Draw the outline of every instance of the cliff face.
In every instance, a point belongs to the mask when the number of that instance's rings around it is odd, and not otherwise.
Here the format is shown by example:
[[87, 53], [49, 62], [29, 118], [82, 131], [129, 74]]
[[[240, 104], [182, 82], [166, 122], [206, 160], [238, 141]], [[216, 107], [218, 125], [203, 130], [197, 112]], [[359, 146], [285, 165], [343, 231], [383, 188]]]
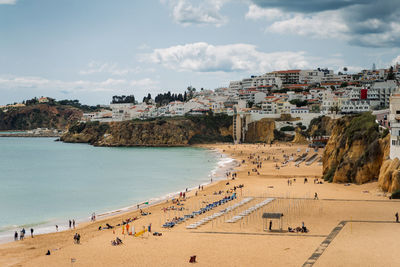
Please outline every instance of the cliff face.
[[27, 130], [39, 128], [50, 128], [65, 129], [71, 123], [79, 120], [82, 116], [83, 112], [76, 108], [68, 106], [52, 106], [45, 104], [38, 104], [36, 105], [28, 106], [20, 108], [14, 108], [4, 112], [0, 110], [0, 130]]
[[82, 123], [72, 126], [66, 134], [61, 137], [61, 140], [65, 142], [78, 142], [89, 143], [98, 146], [185, 146], [190, 144], [220, 142], [232, 142], [232, 118], [227, 116], [205, 116], [203, 117], [160, 119], [149, 121], [130, 121], [107, 123]]
[[334, 127], [335, 120], [334, 120], [329, 117], [325, 116], [321, 116], [319, 117], [311, 120], [309, 127], [307, 131], [308, 135], [311, 136], [330, 136]]
[[400, 190], [400, 161], [397, 157], [393, 160], [389, 159], [384, 161], [381, 167], [378, 182], [379, 186], [385, 191], [390, 192], [394, 192]]
[[363, 113], [365, 114], [348, 117], [344, 117], [335, 121], [331, 136], [325, 149], [323, 157], [323, 172], [325, 180], [336, 182], [350, 182], [360, 184], [373, 180], [377, 180], [379, 176], [381, 167], [383, 162], [387, 156], [389, 137], [381, 138], [381, 134], [373, 116], [369, 113]]
[[245, 142], [252, 143], [262, 142], [269, 143], [274, 140], [275, 121], [276, 120], [272, 119], [265, 118], [258, 121], [250, 123], [248, 126], [248, 130], [246, 133], [245, 138]]
[[295, 130], [295, 134], [294, 138], [292, 142], [296, 144], [308, 144], [308, 142], [307, 137], [303, 133], [299, 127], [298, 126]]

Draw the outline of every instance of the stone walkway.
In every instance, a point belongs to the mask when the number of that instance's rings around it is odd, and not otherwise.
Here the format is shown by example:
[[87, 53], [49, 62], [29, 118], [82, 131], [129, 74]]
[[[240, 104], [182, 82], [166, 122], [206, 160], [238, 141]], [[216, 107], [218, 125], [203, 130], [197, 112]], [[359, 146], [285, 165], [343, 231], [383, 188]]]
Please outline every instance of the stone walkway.
[[368, 221], [354, 220], [350, 220], [348, 221], [341, 221], [331, 232], [315, 251], [302, 266], [305, 267], [310, 267], [314, 265], [315, 263], [324, 252], [329, 245], [333, 240], [339, 233], [347, 223], [351, 222], [360, 223], [396, 223], [392, 221]]

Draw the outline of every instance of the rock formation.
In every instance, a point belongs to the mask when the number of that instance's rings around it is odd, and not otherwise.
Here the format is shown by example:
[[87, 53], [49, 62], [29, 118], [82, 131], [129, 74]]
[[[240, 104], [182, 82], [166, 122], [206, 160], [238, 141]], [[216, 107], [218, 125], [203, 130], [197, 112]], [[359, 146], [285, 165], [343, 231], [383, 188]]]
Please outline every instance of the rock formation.
[[344, 117], [335, 121], [331, 136], [325, 149], [323, 157], [323, 169], [324, 179], [329, 181], [346, 183], [349, 182], [360, 184], [374, 180], [378, 180], [382, 164], [387, 156], [389, 137], [381, 138], [384, 134], [380, 132], [378, 125], [375, 122], [375, 117], [368, 112], [363, 114]]
[[276, 120], [272, 119], [265, 118], [258, 121], [250, 123], [248, 126], [248, 129], [245, 136], [245, 142], [250, 143], [255, 143], [260, 142], [269, 143], [274, 140], [275, 121]]
[[73, 125], [66, 134], [61, 137], [61, 140], [65, 142], [79, 142], [88, 143], [98, 146], [186, 146], [192, 144], [222, 142], [232, 142], [232, 118], [224, 115], [215, 116], [208, 116], [181, 118], [157, 119], [149, 121], [130, 121], [106, 123], [90, 122], [92, 123], [81, 123]]
[[18, 108], [12, 108], [5, 112], [0, 110], [0, 130], [29, 130], [39, 128], [50, 128], [65, 129], [68, 125], [77, 121], [82, 117], [83, 112], [77, 108], [69, 106], [63, 105], [36, 104], [34, 105]]

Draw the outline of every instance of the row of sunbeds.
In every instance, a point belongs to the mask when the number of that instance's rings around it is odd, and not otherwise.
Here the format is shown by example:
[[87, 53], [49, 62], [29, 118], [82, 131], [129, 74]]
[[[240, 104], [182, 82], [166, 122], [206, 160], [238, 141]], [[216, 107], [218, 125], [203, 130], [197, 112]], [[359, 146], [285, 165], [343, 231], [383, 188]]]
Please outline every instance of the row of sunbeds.
[[182, 217], [175, 218], [173, 221], [164, 223], [162, 227], [165, 228], [171, 228], [175, 226], [175, 225], [185, 221], [188, 219], [193, 218], [210, 210], [211, 210], [216, 207], [226, 203], [235, 199], [237, 198], [236, 193], [233, 193], [230, 197], [225, 197], [222, 199], [206, 205], [206, 206], [197, 211], [192, 212], [191, 214], [187, 214]]
[[197, 222], [187, 226], [186, 228], [189, 229], [195, 229], [200, 226], [204, 224], [229, 212], [247, 203], [253, 199], [253, 197], [248, 197], [239, 202], [234, 204], [235, 205], [230, 206], [225, 209], [215, 213], [209, 216], [204, 218]]
[[268, 204], [274, 200], [276, 198], [268, 198], [259, 203], [240, 213], [240, 214], [235, 216], [230, 219], [229, 219], [225, 222], [230, 223], [234, 223], [240, 220], [246, 216], [250, 214], [260, 208]]

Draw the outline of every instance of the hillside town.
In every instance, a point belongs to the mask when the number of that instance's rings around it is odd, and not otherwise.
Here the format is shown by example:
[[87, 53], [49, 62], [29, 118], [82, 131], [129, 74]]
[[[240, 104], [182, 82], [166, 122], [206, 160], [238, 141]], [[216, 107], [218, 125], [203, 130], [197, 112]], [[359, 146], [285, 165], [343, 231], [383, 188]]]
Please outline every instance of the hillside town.
[[289, 70], [275, 71], [258, 76], [253, 76], [237, 81], [231, 81], [228, 87], [222, 87], [212, 90], [188, 88], [188, 97], [183, 101], [176, 100], [165, 103], [157, 103], [150, 97], [145, 98], [143, 102], [139, 103], [131, 101], [113, 101], [108, 108], [100, 111], [84, 114], [82, 121], [97, 121], [104, 122], [179, 116], [190, 115], [200, 115], [211, 111], [216, 114], [221, 113], [229, 115], [238, 114], [249, 117], [251, 122], [264, 118], [278, 118], [283, 114], [289, 114], [293, 117], [300, 117], [303, 125], [307, 126], [311, 119], [323, 115], [333, 115], [338, 116], [369, 111], [373, 111], [382, 125], [386, 124], [389, 111], [389, 99], [391, 95], [399, 86], [397, 81], [400, 77], [400, 64], [388, 69], [377, 69], [365, 70], [356, 74], [346, 74], [346, 68], [341, 72], [335, 73], [331, 70], [326, 69], [306, 70]]
[[[102, 107], [94, 112], [83, 113], [82, 121], [93, 121], [106, 122], [132, 120], [137, 119], [142, 120], [160, 117], [169, 117], [189, 115], [201, 115], [210, 112], [217, 114], [238, 115], [242, 118], [246, 118], [246, 124], [265, 118], [277, 119], [284, 114], [289, 114], [293, 117], [300, 118], [301, 125], [308, 126], [311, 120], [322, 115], [338, 117], [349, 114], [372, 111], [381, 125], [387, 126], [388, 122], [390, 96], [399, 87], [400, 73], [400, 64], [396, 65], [387, 69], [375, 69], [375, 63], [372, 69], [353, 74], [347, 74], [347, 68], [343, 68], [343, 72], [336, 73], [332, 70], [319, 68], [314, 70], [283, 70], [270, 72], [259, 76], [253, 76], [237, 81], [229, 81], [229, 86], [217, 88], [213, 90], [203, 89], [197, 90], [190, 86], [184, 96], [168, 93], [160, 95], [153, 99], [150, 94], [140, 102], [136, 101], [134, 96], [115, 96], [110, 104]], [[15, 104], [0, 107], [4, 112], [11, 108], [23, 107], [26, 103], [13, 103]], [[47, 103], [53, 99], [45, 97], [38, 98], [37, 103]], [[281, 123], [278, 128], [290, 125], [286, 123]], [[164, 101], [159, 101], [162, 96]]]

